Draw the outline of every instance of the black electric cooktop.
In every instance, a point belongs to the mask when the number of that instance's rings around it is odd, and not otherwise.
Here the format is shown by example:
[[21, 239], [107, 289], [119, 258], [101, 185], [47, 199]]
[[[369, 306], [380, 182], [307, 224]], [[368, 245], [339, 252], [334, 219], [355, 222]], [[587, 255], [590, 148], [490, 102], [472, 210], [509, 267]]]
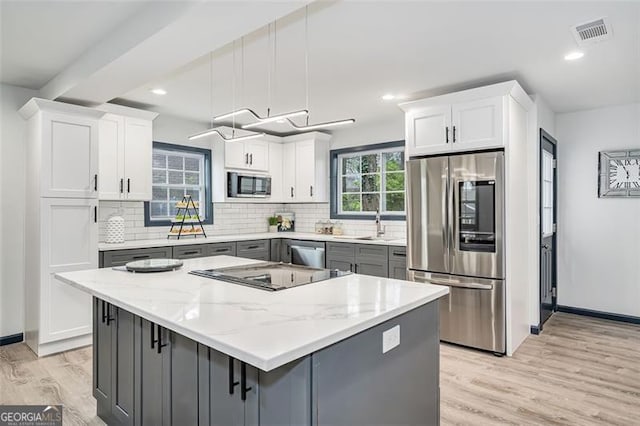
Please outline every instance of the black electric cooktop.
[[212, 279], [253, 287], [269, 291], [277, 291], [330, 279], [350, 274], [350, 272], [316, 268], [306, 266], [289, 264], [274, 262], [265, 262], [257, 264], [216, 269], [198, 270], [194, 270], [188, 273]]

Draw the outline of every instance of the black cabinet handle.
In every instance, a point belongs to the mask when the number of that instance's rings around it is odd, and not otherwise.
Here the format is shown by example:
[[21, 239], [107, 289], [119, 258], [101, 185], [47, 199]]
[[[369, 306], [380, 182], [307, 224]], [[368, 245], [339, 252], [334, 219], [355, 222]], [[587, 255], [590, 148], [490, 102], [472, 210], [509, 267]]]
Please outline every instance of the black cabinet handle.
[[453, 129], [453, 143], [457, 142], [456, 141], [456, 127], [454, 124]]
[[111, 316], [109, 312], [109, 307], [112, 305], [107, 304], [106, 322], [107, 326], [109, 326], [110, 322], [116, 321], [115, 320], [116, 318]]
[[355, 270], [353, 271], [356, 273], [358, 273], [358, 264], [355, 264], [354, 267]]
[[94, 177], [94, 191], [97, 191], [98, 189], [98, 174], [95, 174]]
[[394, 257], [395, 256], [402, 257], [406, 257], [406, 252], [393, 252]]
[[101, 300], [101, 310], [102, 308], [101, 322], [104, 323], [106, 322], [106, 314], [105, 303], [107, 303], [103, 300]]
[[240, 382], [234, 381], [234, 358], [230, 357], [229, 358], [229, 369], [228, 367], [229, 375], [229, 394], [232, 395], [234, 394], [234, 389], [239, 383]]
[[246, 386], [246, 380], [247, 382], [246, 373], [246, 363], [242, 362], [241, 365], [241, 399], [242, 401], [246, 401], [247, 392], [251, 390], [252, 388]]
[[155, 344], [157, 341], [155, 338], [155, 325], [152, 323], [150, 323], [150, 348], [154, 350]]
[[167, 346], [167, 344], [163, 344], [162, 341], [162, 329], [160, 325], [157, 325], [158, 328], [157, 331], [158, 336], [157, 341], [157, 352], [159, 355], [162, 351], [162, 348], [166, 346]]
[[447, 125], [445, 128], [446, 143], [448, 144], [449, 142], [449, 128]]
[[227, 248], [219, 248], [214, 251], [218, 253], [222, 252], [226, 252], [231, 251]]
[[249, 155], [247, 152], [245, 155], [245, 164], [247, 164], [248, 166], [249, 162]]
[[192, 255], [200, 253], [196, 250], [192, 251], [187, 251], [182, 254], [184, 255]]
[[147, 255], [139, 255], [135, 256], [132, 256], [132, 259], [147, 259], [151, 256]]
[[253, 159], [253, 155], [251, 153], [249, 156], [250, 161], [249, 159], [249, 164], [251, 165], [253, 164], [253, 160], [251, 159]]
[[313, 186], [310, 186], [310, 196], [313, 196]]
[[294, 196], [294, 189], [292, 186], [290, 189], [291, 198], [295, 197]]
[[94, 223], [97, 223], [97, 206], [94, 206]]
[[120, 180], [120, 193], [123, 193], [124, 191], [124, 180], [122, 177]]
[[253, 249], [257, 249], [260, 247], [257, 245], [251, 245], [253, 246], [249, 246], [245, 249], [249, 250]]
[[128, 178], [127, 181], [127, 193], [130, 193], [130, 178]]

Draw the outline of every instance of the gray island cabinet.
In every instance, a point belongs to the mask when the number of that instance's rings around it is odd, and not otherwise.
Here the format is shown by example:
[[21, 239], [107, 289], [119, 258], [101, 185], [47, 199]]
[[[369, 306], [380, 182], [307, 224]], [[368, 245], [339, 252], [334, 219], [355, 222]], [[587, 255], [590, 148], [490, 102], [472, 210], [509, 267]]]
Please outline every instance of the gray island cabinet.
[[[345, 425], [396, 424], [439, 425], [439, 348], [437, 300], [421, 306], [329, 346], [269, 371], [264, 371], [145, 319], [94, 296], [93, 302], [94, 352], [94, 390], [98, 414], [107, 424], [138, 425]], [[400, 344], [383, 353], [384, 332], [399, 326]]]
[[[120, 267], [56, 273], [57, 280], [92, 295], [93, 321], [93, 390], [98, 416], [110, 425], [297, 425], [356, 425], [389, 424], [433, 425], [439, 424], [439, 299], [448, 293], [447, 287], [354, 273], [284, 290], [271, 292], [188, 273], [192, 271], [259, 264], [263, 261], [223, 255], [190, 258], [195, 248], [185, 247], [183, 268], [163, 273], [130, 273]], [[370, 264], [388, 250], [368, 250], [354, 251], [355, 262]], [[267, 252], [268, 244], [251, 242], [235, 248], [262, 259]], [[392, 252], [401, 261], [403, 252]], [[212, 247], [229, 251], [230, 247]]]

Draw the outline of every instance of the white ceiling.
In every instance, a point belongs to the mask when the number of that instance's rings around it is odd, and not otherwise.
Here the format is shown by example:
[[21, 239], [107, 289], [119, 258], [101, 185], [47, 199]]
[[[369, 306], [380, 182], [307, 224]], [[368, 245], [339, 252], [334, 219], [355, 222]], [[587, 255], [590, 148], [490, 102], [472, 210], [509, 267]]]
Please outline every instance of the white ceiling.
[[[388, 92], [405, 94], [413, 97], [517, 77], [530, 93], [539, 93], [558, 113], [640, 100], [640, 3], [636, 2], [387, 2], [371, 2], [353, 2], [315, 3], [309, 7], [309, 49], [311, 122], [353, 117], [364, 122], [399, 113], [394, 102], [383, 102], [379, 96]], [[211, 117], [210, 59], [206, 56], [121, 97], [127, 100], [152, 105], [160, 112], [175, 114], [205, 121]], [[278, 22], [277, 43], [277, 80], [272, 99], [272, 114], [305, 107], [304, 54], [304, 12], [299, 11]], [[245, 38], [244, 71], [244, 92], [242, 91], [240, 43], [236, 43], [236, 107], [251, 107], [262, 115], [266, 114], [268, 41], [266, 28]], [[563, 55], [577, 47], [568, 27], [607, 15], [615, 32], [611, 41], [585, 49], [585, 57], [573, 63], [564, 61]], [[231, 45], [214, 54], [213, 114], [220, 114], [233, 109]], [[161, 97], [148, 92], [155, 85], [168, 90], [168, 95]]]
[[0, 78], [3, 83], [34, 89], [39, 89], [62, 70], [98, 41], [111, 35], [111, 30], [138, 10], [145, 3], [133, 1], [73, 1], [13, 1], [1, 0], [0, 5]]

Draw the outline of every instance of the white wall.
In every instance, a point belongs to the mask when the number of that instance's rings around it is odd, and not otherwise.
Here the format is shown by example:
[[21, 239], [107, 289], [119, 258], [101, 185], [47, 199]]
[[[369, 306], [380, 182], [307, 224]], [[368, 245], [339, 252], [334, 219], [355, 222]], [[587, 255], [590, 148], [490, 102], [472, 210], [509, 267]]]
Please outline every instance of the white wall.
[[562, 305], [640, 317], [640, 199], [621, 199], [597, 198], [597, 185], [598, 151], [605, 150], [640, 148], [640, 103], [558, 115], [556, 116], [558, 143], [558, 243], [559, 247], [558, 284], [558, 303]]
[[6, 336], [22, 332], [24, 328], [24, 270], [25, 266], [24, 245], [24, 220], [25, 208], [23, 199], [25, 188], [24, 180], [26, 133], [26, 122], [18, 115], [17, 110], [21, 107], [32, 97], [37, 95], [35, 91], [0, 83], [0, 260], [0, 336]]
[[348, 147], [401, 140], [404, 140], [405, 136], [404, 129], [404, 113], [398, 108], [396, 113], [395, 111], [383, 120], [379, 120], [374, 122], [357, 123], [332, 132], [331, 145], [331, 149], [336, 149]]

